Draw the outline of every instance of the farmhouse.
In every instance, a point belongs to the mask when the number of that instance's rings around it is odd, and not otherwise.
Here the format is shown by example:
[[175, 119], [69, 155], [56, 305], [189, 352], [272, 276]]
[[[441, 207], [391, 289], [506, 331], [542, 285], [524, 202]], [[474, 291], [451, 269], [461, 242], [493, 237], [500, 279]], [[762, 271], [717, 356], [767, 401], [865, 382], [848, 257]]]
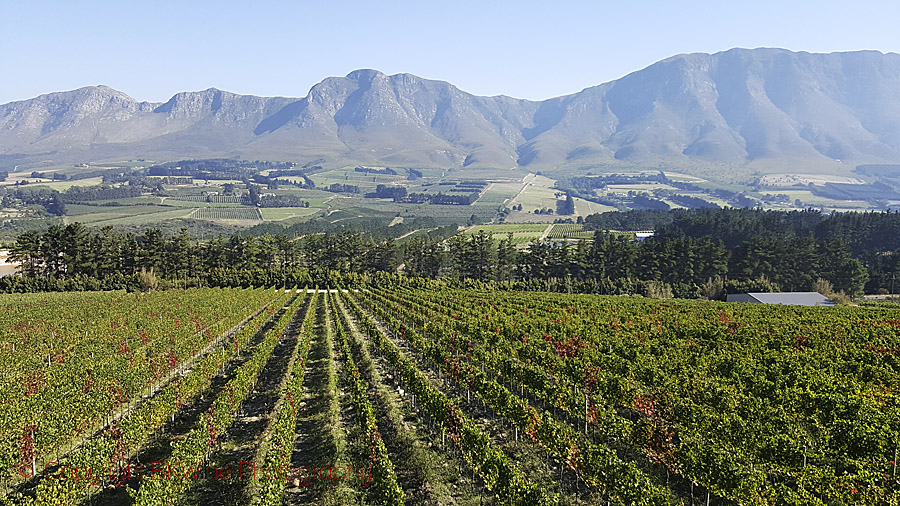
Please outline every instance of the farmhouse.
[[727, 302], [735, 302], [756, 303], [790, 305], [815, 306], [834, 306], [835, 303], [823, 295], [817, 292], [785, 292], [781, 293], [757, 293], [735, 294], [728, 294], [726, 298]]

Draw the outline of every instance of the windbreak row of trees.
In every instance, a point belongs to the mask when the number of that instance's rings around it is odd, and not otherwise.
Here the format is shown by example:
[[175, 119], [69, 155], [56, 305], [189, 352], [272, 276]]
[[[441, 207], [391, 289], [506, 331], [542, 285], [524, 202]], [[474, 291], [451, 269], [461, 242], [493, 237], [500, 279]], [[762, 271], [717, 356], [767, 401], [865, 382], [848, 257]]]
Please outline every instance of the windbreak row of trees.
[[393, 241], [375, 242], [358, 232], [348, 231], [335, 234], [314, 234], [298, 239], [283, 235], [244, 236], [240, 235], [220, 236], [201, 243], [192, 241], [185, 229], [172, 236], [165, 236], [159, 229], [147, 229], [143, 234], [123, 233], [108, 226], [93, 232], [78, 222], [64, 226], [52, 226], [43, 234], [30, 231], [20, 235], [10, 253], [10, 258], [21, 265], [21, 273], [28, 278], [42, 277], [63, 279], [81, 276], [104, 278], [120, 273], [128, 275], [149, 270], [164, 279], [204, 278], [215, 269], [262, 270], [281, 273], [294, 268], [315, 267], [353, 273], [396, 270], [398, 250]]
[[900, 249], [900, 212], [858, 212], [825, 214], [815, 209], [788, 212], [771, 210], [726, 208], [714, 209], [637, 210], [632, 211], [600, 213], [588, 216], [584, 219], [585, 228], [591, 230], [655, 230], [657, 239], [685, 236], [694, 237], [711, 237], [722, 241], [728, 249], [733, 249], [745, 242], [757, 237], [812, 237], [819, 241], [839, 240], [848, 244], [854, 257], [861, 257], [893, 251]]
[[[587, 216], [584, 227], [595, 230], [656, 230], [655, 241], [663, 241], [682, 237], [719, 239], [733, 254], [749, 247], [748, 243], [755, 244], [754, 255], [761, 260], [774, 256], [780, 259], [809, 257], [809, 245], [814, 242], [822, 247], [829, 244], [832, 251], [839, 244], [846, 248], [851, 257], [865, 265], [869, 278], [864, 290], [873, 293], [880, 290], [894, 291], [900, 288], [896, 281], [900, 278], [900, 213], [894, 212], [834, 213], [826, 215], [816, 210], [786, 212], [728, 208], [661, 211], [637, 211], [605, 213]], [[729, 272], [729, 276], [741, 274]]]
[[527, 251], [516, 251], [510, 237], [496, 241], [489, 235], [456, 236], [447, 241], [446, 248], [425, 238], [410, 241], [404, 248], [405, 270], [411, 275], [433, 278], [444, 276], [498, 281], [564, 279], [579, 291], [598, 291], [596, 282], [618, 280], [626, 288], [604, 287], [601, 292], [631, 293], [643, 291], [629, 288], [636, 282], [654, 281], [669, 284], [676, 297], [707, 297], [707, 285], [717, 280], [724, 286], [726, 280], [732, 280], [727, 291], [811, 291], [820, 278], [832, 284], [835, 291], [843, 291], [849, 295], [860, 295], [869, 278], [865, 266], [852, 256], [846, 244], [835, 240], [822, 243], [812, 238], [781, 238], [757, 237], [730, 251], [722, 242], [707, 238], [682, 237], [634, 242], [626, 236], [597, 232], [592, 242], [543, 242], [531, 244]]
[[24, 232], [11, 250], [11, 258], [20, 264], [25, 279], [67, 280], [78, 277], [103, 280], [149, 272], [163, 279], [214, 285], [276, 285], [318, 269], [356, 275], [402, 272], [409, 276], [519, 283], [524, 289], [559, 289], [604, 293], [658, 293], [684, 297], [720, 297], [724, 291], [810, 290], [820, 277], [849, 294], [860, 294], [869, 276], [863, 263], [852, 257], [850, 248], [839, 240], [819, 241], [811, 237], [782, 237], [756, 236], [731, 250], [720, 240], [679, 236], [638, 242], [624, 236], [598, 232], [592, 242], [534, 242], [525, 250], [516, 249], [512, 236], [496, 238], [489, 234], [457, 235], [445, 240], [421, 234], [405, 241], [372, 239], [372, 235], [350, 230], [307, 234], [298, 238], [284, 234], [220, 236], [204, 242], [193, 241], [184, 230], [170, 237], [153, 228], [140, 234], [122, 233], [108, 226], [95, 231], [77, 223], [51, 227], [44, 233]]

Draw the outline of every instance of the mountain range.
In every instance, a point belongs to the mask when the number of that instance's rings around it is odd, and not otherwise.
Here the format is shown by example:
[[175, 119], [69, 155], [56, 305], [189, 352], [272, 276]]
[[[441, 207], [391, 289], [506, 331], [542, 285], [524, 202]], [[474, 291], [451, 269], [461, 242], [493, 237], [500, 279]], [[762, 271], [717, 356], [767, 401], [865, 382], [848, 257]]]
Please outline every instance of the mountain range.
[[619, 79], [568, 95], [541, 101], [471, 95], [446, 82], [425, 79], [409, 74], [386, 75], [374, 70], [356, 70], [343, 77], [329, 77], [312, 87], [304, 98], [243, 96], [216, 89], [178, 93], [165, 103], [140, 102], [107, 86], [87, 87], [0, 105], [0, 168], [14, 164], [92, 162], [143, 158], [155, 160], [212, 157], [231, 157], [335, 164], [358, 163], [409, 166], [494, 168], [579, 166], [584, 167], [616, 161], [680, 165], [703, 163], [784, 166], [847, 163], [900, 163], [900, 54], [872, 51], [820, 54], [774, 49], [734, 49], [718, 53], [676, 55]]

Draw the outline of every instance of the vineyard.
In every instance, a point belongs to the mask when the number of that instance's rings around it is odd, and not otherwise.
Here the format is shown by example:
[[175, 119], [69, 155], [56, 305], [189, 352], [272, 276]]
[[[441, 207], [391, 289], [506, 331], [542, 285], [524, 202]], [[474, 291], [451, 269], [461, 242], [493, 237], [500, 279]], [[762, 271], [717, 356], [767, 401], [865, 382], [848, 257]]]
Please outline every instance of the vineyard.
[[205, 202], [221, 204], [245, 204], [249, 202], [249, 199], [241, 196], [219, 195], [191, 194], [181, 194], [166, 198], [173, 200], [189, 202]]
[[547, 237], [550, 239], [592, 239], [595, 231], [588, 230], [584, 230], [584, 226], [581, 224], [554, 224]]
[[896, 467], [900, 437], [900, 312], [892, 307], [820, 308], [577, 295], [424, 289], [401, 287], [356, 290], [198, 289], [137, 294], [120, 292], [0, 296], [0, 358], [4, 396], [0, 408], [0, 456], [4, 502], [10, 504], [642, 504], [646, 505], [899, 504], [900, 482]]
[[252, 220], [259, 221], [263, 220], [260, 210], [254, 207], [204, 207], [198, 208], [192, 212], [188, 218], [204, 220]]
[[505, 240], [512, 234], [511, 241], [513, 246], [524, 245], [541, 238], [549, 226], [544, 224], [492, 224], [490, 225], [484, 225], [474, 226], [461, 232], [462, 236], [467, 238], [480, 233], [493, 234], [494, 241]]

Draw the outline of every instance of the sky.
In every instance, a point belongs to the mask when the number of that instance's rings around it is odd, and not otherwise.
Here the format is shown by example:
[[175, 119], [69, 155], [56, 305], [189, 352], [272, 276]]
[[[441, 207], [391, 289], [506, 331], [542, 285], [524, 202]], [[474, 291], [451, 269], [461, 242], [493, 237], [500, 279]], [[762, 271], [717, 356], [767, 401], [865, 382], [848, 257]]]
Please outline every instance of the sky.
[[900, 1], [719, 0], [543, 1], [388, 1], [304, 1], [82, 0], [78, 1], [0, 0], [0, 104], [102, 83], [143, 101], [164, 102], [175, 93], [214, 87], [245, 95], [301, 97], [325, 77], [345, 75], [358, 68], [373, 68], [389, 74], [410, 73], [426, 78], [448, 81], [465, 91], [479, 95], [503, 95], [536, 100], [573, 93], [623, 76], [672, 55], [695, 52], [715, 52], [737, 47], [779, 47], [797, 51], [826, 52], [870, 49], [900, 53]]

